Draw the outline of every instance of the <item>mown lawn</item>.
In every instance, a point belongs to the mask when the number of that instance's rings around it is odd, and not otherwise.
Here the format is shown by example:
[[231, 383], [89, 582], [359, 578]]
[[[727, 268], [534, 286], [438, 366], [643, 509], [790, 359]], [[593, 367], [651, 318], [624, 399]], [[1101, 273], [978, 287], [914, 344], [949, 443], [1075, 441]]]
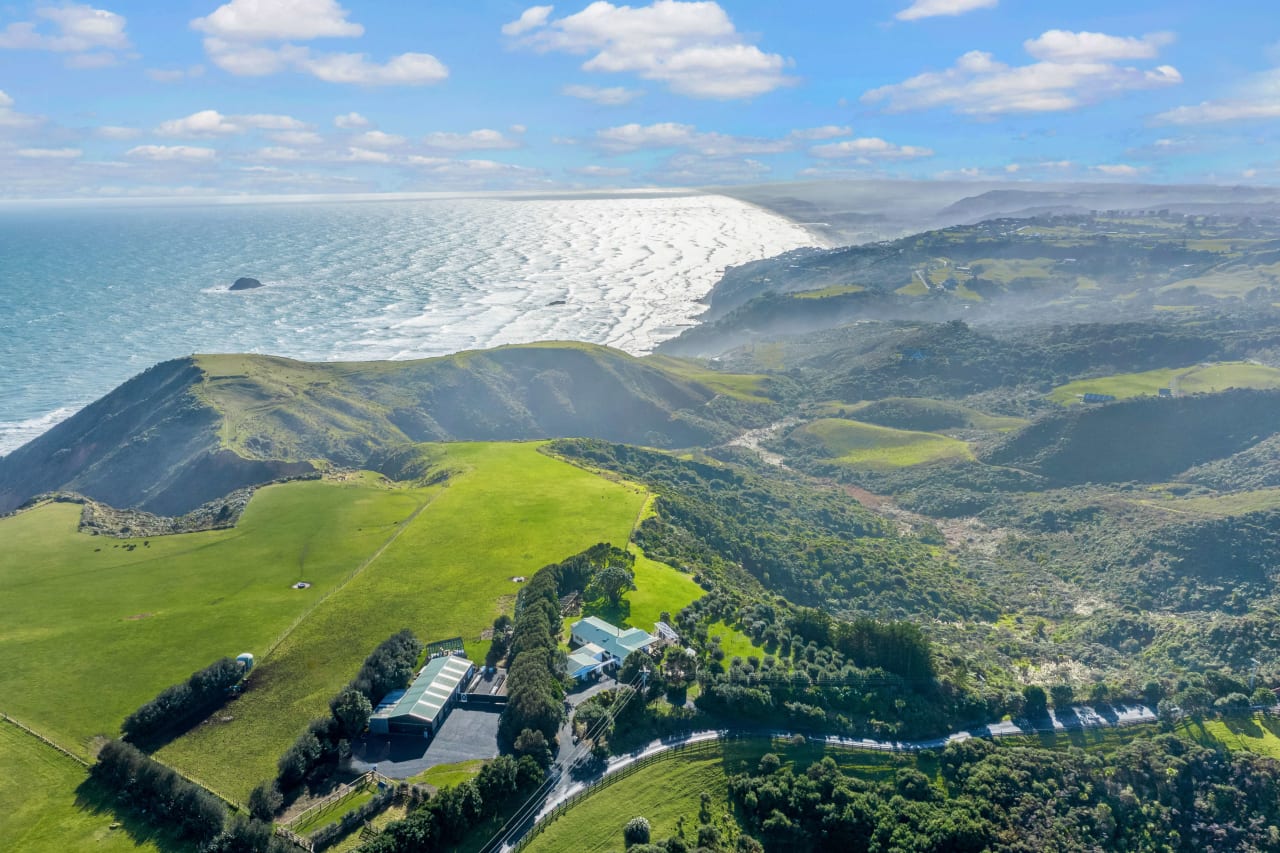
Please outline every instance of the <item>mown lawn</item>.
[[86, 772], [79, 764], [10, 724], [0, 722], [0, 823], [0, 850], [28, 853], [62, 853], [87, 850], [115, 853], [119, 851], [153, 851], [175, 849], [167, 838], [161, 847], [146, 826], [133, 821], [121, 821], [109, 810], [100, 806], [93, 795], [77, 795], [77, 789], [87, 780]]
[[817, 442], [831, 461], [854, 467], [880, 469], [908, 467], [946, 459], [972, 459], [972, 453], [965, 442], [935, 433], [893, 429], [851, 420], [830, 418], [814, 421], [799, 428], [791, 435], [795, 440]]
[[408, 780], [412, 783], [428, 784], [438, 789], [452, 787], [475, 777], [489, 761], [482, 759], [478, 759], [452, 764], [435, 766]]
[[[427, 497], [425, 492], [387, 488], [365, 483], [299, 482], [259, 490], [236, 529], [138, 540], [120, 540], [77, 533], [80, 506], [51, 503], [0, 521], [0, 596], [6, 610], [0, 622], [0, 709], [85, 756], [94, 735], [116, 736], [122, 718], [161, 690], [221, 657], [248, 651], [260, 656], [292, 623], [357, 569]], [[314, 585], [305, 591], [291, 588], [300, 579]]]
[[158, 756], [232, 796], [243, 799], [258, 782], [273, 777], [278, 757], [312, 718], [327, 713], [329, 699], [355, 675], [363, 659], [380, 641], [401, 628], [410, 628], [425, 642], [462, 636], [474, 658], [483, 659], [479, 635], [500, 612], [510, 612], [518, 586], [511, 577], [532, 575], [537, 569], [603, 541], [625, 544], [646, 495], [636, 487], [607, 480], [541, 453], [537, 443], [439, 445], [442, 465], [458, 472], [436, 495], [430, 505], [370, 567], [322, 604], [288, 636], [275, 653], [257, 666], [248, 691], [226, 709], [232, 720], [210, 722], [161, 750]]

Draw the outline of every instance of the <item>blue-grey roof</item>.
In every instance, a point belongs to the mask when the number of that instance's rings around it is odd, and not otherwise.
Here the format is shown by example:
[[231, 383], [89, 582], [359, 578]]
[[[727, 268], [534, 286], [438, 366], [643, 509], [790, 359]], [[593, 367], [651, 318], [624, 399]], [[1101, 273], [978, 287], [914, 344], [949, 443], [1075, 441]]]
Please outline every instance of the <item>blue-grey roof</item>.
[[595, 616], [589, 616], [573, 624], [571, 631], [574, 636], [584, 642], [594, 644], [600, 647], [607, 653], [620, 661], [625, 660], [628, 655], [635, 651], [647, 648], [657, 641], [654, 637], [639, 628], [619, 628]]

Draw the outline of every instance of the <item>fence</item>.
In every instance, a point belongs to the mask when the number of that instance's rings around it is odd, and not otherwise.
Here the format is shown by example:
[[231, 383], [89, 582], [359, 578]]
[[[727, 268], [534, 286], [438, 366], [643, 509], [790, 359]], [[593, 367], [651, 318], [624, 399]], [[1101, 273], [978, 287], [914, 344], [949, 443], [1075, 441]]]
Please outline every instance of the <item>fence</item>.
[[0, 711], [0, 719], [11, 724], [78, 763], [82, 766], [87, 768], [89, 764], [86, 760], [70, 751], [43, 735], [4, 713]]
[[308, 819], [330, 807], [338, 805], [347, 799], [359, 793], [369, 786], [374, 785], [381, 781], [385, 784], [395, 784], [393, 780], [383, 776], [375, 771], [370, 771], [350, 782], [340, 787], [331, 794], [304, 810], [288, 822], [287, 827], [295, 827], [305, 825]]

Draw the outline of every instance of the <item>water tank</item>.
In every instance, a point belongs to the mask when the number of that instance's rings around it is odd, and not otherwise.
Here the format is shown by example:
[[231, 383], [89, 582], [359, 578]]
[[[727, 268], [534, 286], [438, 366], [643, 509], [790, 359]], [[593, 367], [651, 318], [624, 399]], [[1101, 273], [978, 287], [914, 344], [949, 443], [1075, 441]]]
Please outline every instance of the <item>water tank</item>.
[[239, 655], [236, 657], [237, 662], [241, 664], [246, 674], [254, 667], [254, 655], [246, 652]]

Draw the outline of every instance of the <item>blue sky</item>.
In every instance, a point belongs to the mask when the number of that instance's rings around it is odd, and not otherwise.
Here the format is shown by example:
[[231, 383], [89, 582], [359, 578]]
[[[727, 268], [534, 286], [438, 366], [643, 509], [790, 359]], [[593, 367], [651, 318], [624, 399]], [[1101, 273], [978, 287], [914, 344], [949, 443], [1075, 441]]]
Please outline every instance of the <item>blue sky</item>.
[[355, 0], [172, 0], [164, 3], [97, 0], [92, 4], [23, 2], [0, 4], [0, 196], [42, 198], [189, 194], [298, 193], [691, 185], [841, 177], [1280, 183], [1280, 18], [1270, 0], [1074, 0], [826, 0], [554, 4], [546, 7], [505, 0], [366, 2]]

